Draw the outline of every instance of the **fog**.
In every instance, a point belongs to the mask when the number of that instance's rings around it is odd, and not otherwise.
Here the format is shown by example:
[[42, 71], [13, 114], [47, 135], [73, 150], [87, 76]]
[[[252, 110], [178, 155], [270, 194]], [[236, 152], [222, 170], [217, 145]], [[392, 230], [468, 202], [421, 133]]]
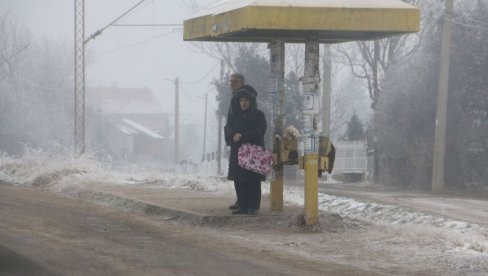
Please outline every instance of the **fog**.
[[[147, 0], [117, 22], [118, 26], [111, 26], [86, 44], [87, 130], [87, 152], [102, 160], [141, 163], [162, 162], [168, 164], [168, 170], [174, 162], [175, 78], [180, 80], [180, 162], [201, 166], [202, 159], [214, 160], [217, 147], [217, 109], [226, 110], [230, 93], [227, 78], [220, 80], [220, 60], [224, 54], [229, 56], [224, 69], [225, 76], [234, 71], [241, 71], [259, 92], [259, 106], [269, 111], [269, 101], [266, 97], [269, 53], [265, 44], [235, 43], [225, 44], [184, 42], [182, 31], [182, 21], [216, 1], [179, 1]], [[332, 80], [331, 136], [336, 144], [356, 141], [362, 145], [363, 155], [374, 153], [378, 161], [375, 179], [371, 170], [371, 155], [361, 172], [369, 180], [392, 186], [429, 190], [431, 185], [437, 97], [441, 59], [440, 55], [444, 6], [440, 1], [405, 1], [421, 9], [421, 32], [379, 40], [380, 56], [375, 65], [371, 60], [374, 47], [372, 41], [353, 42], [331, 46]], [[74, 1], [58, 0], [2, 0], [0, 4], [0, 49], [1, 129], [0, 153], [21, 155], [24, 148], [73, 151], [73, 75]], [[484, 15], [488, 8], [485, 1], [456, 1], [453, 13], [446, 145], [446, 181], [450, 189], [487, 194], [488, 138], [486, 86], [488, 26]], [[287, 112], [285, 122], [301, 128], [300, 118], [301, 92], [300, 78], [303, 74], [303, 45], [286, 44], [286, 70]], [[86, 38], [107, 25], [139, 2], [124, 0], [87, 1], [85, 5]], [[205, 97], [208, 93], [207, 134], [204, 140]], [[341, 174], [341, 180], [353, 180]], [[220, 103], [215, 99], [221, 94]]]
[[[100, 36], [86, 44], [86, 89], [101, 87], [136, 88], [149, 88], [158, 100], [163, 112], [168, 113], [173, 125], [175, 108], [174, 99], [175, 88], [173, 80], [179, 77], [181, 86], [180, 91], [180, 124], [185, 125], [190, 124], [197, 129], [199, 144], [203, 133], [204, 95], [209, 92], [209, 112], [215, 110], [215, 92], [209, 85], [210, 80], [219, 76], [219, 61], [197, 51], [196, 46], [182, 40], [182, 23], [184, 19], [190, 17], [198, 7], [193, 6], [190, 2], [180, 1], [146, 1], [120, 20], [118, 24], [138, 25], [143, 24], [173, 24], [181, 26], [108, 27]], [[74, 1], [56, 0], [6, 0], [0, 2], [0, 15], [8, 14], [10, 19], [14, 20], [32, 34], [32, 40], [43, 39], [65, 42], [71, 50], [74, 37]], [[110, 0], [106, 1], [85, 1], [85, 36], [87, 37], [105, 26], [135, 5], [137, 1], [123, 1]], [[198, 1], [198, 5], [206, 6], [213, 1]], [[215, 144], [215, 138], [208, 137], [209, 143]], [[201, 147], [197, 155], [201, 156]], [[214, 123], [208, 127], [216, 127]]]
[[[452, 14], [443, 7], [448, 0], [401, 0], [421, 10], [420, 31], [377, 40], [320, 45], [320, 93], [330, 84], [330, 113], [317, 115], [318, 132], [306, 133], [303, 108], [316, 97], [304, 97], [304, 44], [286, 43], [285, 62], [283, 131], [274, 133], [272, 112], [276, 93], [270, 93], [270, 53], [266, 43], [216, 43], [183, 41], [183, 20], [219, 0], [85, 0], [85, 37], [93, 35], [140, 2], [131, 12], [86, 43], [85, 150], [81, 155], [75, 149], [74, 0], [0, 0], [0, 207], [3, 222], [0, 234], [0, 274], [16, 266], [27, 274], [23, 259], [32, 269], [45, 268], [56, 274], [133, 273], [140, 270], [149, 275], [187, 273], [190, 261], [197, 260], [195, 274], [217, 274], [225, 269], [241, 271], [234, 261], [243, 262], [246, 267], [262, 266], [269, 274], [304, 270], [312, 266], [317, 273], [296, 272], [303, 276], [328, 271], [332, 274], [435, 275], [485, 275], [488, 270], [488, 0], [455, 0]], [[229, 204], [235, 202], [237, 187], [227, 177], [229, 148], [222, 144], [223, 158], [217, 159], [219, 117], [225, 124], [232, 96], [229, 80], [232, 72], [241, 72], [258, 93], [256, 103], [267, 119], [266, 146], [278, 134], [288, 141], [278, 158], [289, 157], [283, 164], [283, 180], [273, 182], [273, 172], [261, 184], [261, 213], [248, 212], [240, 194], [238, 212], [230, 212]], [[328, 144], [327, 165], [333, 165], [333, 172], [319, 171], [319, 181], [310, 181], [317, 172], [300, 170], [297, 163], [306, 140], [322, 130], [322, 117], [330, 119], [328, 143], [321, 143], [319, 154], [324, 155], [323, 144]], [[446, 117], [437, 113], [441, 97], [448, 99]], [[445, 144], [436, 134], [444, 118], [446, 123]], [[435, 167], [443, 166], [442, 183], [435, 181]], [[211, 265], [206, 265], [199, 252], [208, 252]], [[319, 225], [310, 225], [314, 214], [318, 210]], [[179, 110], [175, 107], [175, 91], [179, 90]], [[351, 273], [333, 273], [342, 267]], [[444, 184], [440, 192], [434, 189], [435, 184]], [[269, 1], [286, 5], [293, 1]], [[306, 155], [307, 168], [314, 167]]]
[[[217, 122], [214, 114], [217, 108], [215, 87], [210, 83], [219, 77], [220, 69], [219, 59], [210, 56], [200, 48], [208, 45], [182, 41], [182, 21], [201, 9], [216, 1], [153, 1], [144, 2], [116, 23], [120, 25], [150, 25], [167, 24], [172, 26], [111, 26], [86, 44], [86, 92], [89, 99], [91, 89], [107, 88], [136, 89], [148, 88], [155, 97], [174, 131], [175, 91], [174, 78], [180, 78], [180, 126], [183, 136], [191, 134], [195, 141], [191, 145], [191, 153], [183, 153], [181, 159], [189, 158], [195, 160], [201, 159], [203, 148], [205, 94], [208, 93], [206, 152], [215, 152], [217, 145]], [[67, 62], [72, 62], [71, 49], [74, 42], [74, 1], [53, 0], [47, 1], [7, 0], [1, 2], [0, 13], [9, 21], [23, 29], [29, 42], [43, 40], [49, 43], [62, 43], [65, 50]], [[92, 35], [135, 5], [136, 1], [108, 1], [85, 1], [85, 37]], [[348, 109], [344, 113], [360, 112], [366, 119], [369, 110], [367, 102], [352, 100]], [[267, 58], [266, 45], [262, 43], [259, 54]], [[87, 114], [87, 132], [91, 131], [90, 127], [93, 123]], [[71, 85], [72, 72], [65, 81], [67, 85]], [[68, 64], [65, 69], [72, 70]], [[231, 69], [226, 68], [226, 72], [230, 73]], [[121, 109], [125, 103], [120, 103]], [[171, 131], [170, 136], [175, 136]]]

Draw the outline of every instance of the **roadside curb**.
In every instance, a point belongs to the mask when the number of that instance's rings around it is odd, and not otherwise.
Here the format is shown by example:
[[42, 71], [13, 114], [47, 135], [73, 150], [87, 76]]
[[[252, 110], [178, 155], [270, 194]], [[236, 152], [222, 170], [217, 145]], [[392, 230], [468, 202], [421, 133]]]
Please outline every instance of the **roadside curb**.
[[248, 222], [281, 223], [290, 221], [291, 216], [286, 214], [278, 214], [251, 216], [252, 215], [213, 215], [198, 213], [192, 211], [179, 209], [169, 208], [139, 200], [110, 193], [85, 189], [69, 193], [72, 196], [83, 201], [103, 205], [112, 208], [128, 212], [141, 212], [150, 216], [158, 216], [165, 221], [175, 221], [189, 223], [194, 225], [207, 226], [205, 225], [216, 226], [224, 226], [240, 224]]

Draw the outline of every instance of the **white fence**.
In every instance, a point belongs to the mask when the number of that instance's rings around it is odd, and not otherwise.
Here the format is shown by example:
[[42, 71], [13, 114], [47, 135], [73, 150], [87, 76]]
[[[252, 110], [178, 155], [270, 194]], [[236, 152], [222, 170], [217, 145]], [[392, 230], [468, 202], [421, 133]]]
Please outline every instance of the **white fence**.
[[334, 144], [336, 148], [336, 155], [333, 172], [336, 173], [359, 173], [366, 174], [368, 170], [367, 169], [367, 146], [366, 141], [341, 141]]

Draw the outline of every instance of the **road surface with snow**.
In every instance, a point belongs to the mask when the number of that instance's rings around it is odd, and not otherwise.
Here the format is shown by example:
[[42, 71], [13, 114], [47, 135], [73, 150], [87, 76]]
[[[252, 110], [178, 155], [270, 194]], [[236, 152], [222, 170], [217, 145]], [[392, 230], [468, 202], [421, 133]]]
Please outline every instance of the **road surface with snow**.
[[[292, 220], [282, 224], [264, 223], [266, 219], [220, 225], [193, 225], [175, 220], [166, 220], [127, 208], [123, 211], [80, 199], [80, 192], [109, 186], [127, 192], [129, 187], [151, 187], [151, 193], [164, 193], [169, 190], [181, 192], [179, 205], [194, 204], [194, 199], [186, 196], [185, 192], [203, 193], [205, 198], [224, 197], [222, 205], [226, 207], [234, 196], [232, 183], [203, 175], [169, 175], [158, 172], [127, 168], [115, 171], [88, 159], [53, 158], [36, 153], [23, 159], [4, 158], [0, 164], [0, 257], [12, 260], [6, 268], [21, 274], [18, 269], [37, 270], [40, 274], [81, 275], [139, 275], [183, 274], [188, 275], [271, 275], [275, 274], [328, 275], [488, 275], [488, 231], [485, 219], [486, 200], [434, 196], [426, 194], [400, 194], [379, 188], [322, 185], [319, 197], [320, 227], [305, 230]], [[299, 209], [303, 203], [303, 187], [285, 184], [285, 208], [293, 205]], [[267, 208], [269, 184], [263, 184], [263, 208]], [[115, 205], [124, 205], [118, 200]]]

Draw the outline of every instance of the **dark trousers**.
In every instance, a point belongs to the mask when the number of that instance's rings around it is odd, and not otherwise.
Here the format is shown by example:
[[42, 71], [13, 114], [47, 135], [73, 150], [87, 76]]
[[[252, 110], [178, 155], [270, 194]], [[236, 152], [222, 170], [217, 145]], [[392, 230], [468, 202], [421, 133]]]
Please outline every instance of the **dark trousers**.
[[252, 209], [256, 210], [260, 210], [261, 196], [261, 181], [240, 181], [236, 180], [234, 183], [236, 190], [237, 195], [237, 199], [239, 203], [239, 209], [244, 210]]

